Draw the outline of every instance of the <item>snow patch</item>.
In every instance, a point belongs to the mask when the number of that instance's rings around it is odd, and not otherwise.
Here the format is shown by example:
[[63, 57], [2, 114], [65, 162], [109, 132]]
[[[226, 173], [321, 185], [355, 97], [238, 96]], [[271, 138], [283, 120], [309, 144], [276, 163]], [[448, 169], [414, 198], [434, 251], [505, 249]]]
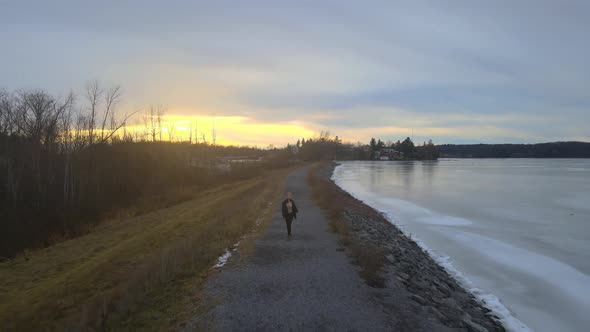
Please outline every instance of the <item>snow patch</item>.
[[[224, 254], [219, 257], [216, 264], [212, 267], [215, 268], [220, 268], [224, 266], [232, 255], [232, 253], [236, 251], [241, 241], [237, 241], [232, 247], [225, 250]], [[256, 227], [260, 226], [263, 220], [263, 217], [258, 217], [255, 222]], [[264, 214], [269, 211], [268, 210], [273, 204], [274, 203], [269, 203], [267, 209]]]
[[232, 252], [226, 249], [225, 253], [218, 258], [217, 262], [214, 266], [214, 268], [220, 268], [224, 266], [232, 255]]
[[236, 251], [240, 243], [240, 241], [239, 241], [233, 245], [232, 248], [228, 249], [225, 250], [224, 254], [219, 257], [216, 264], [215, 263], [214, 268], [220, 268], [224, 266], [232, 255], [232, 253]]

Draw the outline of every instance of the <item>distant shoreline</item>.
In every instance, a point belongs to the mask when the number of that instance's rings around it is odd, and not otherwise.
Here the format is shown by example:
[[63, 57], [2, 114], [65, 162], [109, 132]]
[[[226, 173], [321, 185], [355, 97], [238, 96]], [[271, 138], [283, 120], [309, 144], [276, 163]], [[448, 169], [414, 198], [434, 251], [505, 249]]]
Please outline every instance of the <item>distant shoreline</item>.
[[555, 142], [531, 144], [449, 144], [435, 145], [440, 154], [440, 158], [590, 158], [590, 142], [579, 142], [573, 141], [571, 142]]
[[[382, 160], [371, 160], [374, 161], [435, 161], [443, 159], [556, 159], [554, 160], [561, 159], [590, 159], [590, 157], [474, 157], [452, 156], [442, 156], [436, 159], [404, 159]], [[369, 159], [365, 161], [370, 161]]]

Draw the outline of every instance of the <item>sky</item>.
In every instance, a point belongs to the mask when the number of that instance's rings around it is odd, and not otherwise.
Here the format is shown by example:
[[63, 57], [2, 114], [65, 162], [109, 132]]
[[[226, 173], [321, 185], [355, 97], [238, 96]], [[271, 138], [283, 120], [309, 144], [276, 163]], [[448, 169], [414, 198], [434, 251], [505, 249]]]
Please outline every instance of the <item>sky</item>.
[[[501, 0], [407, 1], [96, 1], [0, 1], [0, 88], [12, 90], [41, 88], [60, 96], [72, 91], [81, 96], [88, 81], [99, 80], [104, 87], [121, 85], [124, 97], [117, 110], [121, 114], [155, 105], [166, 105], [168, 121], [180, 136], [188, 125], [198, 127], [210, 142], [214, 125], [218, 143], [260, 146], [281, 145], [327, 130], [348, 142], [367, 142], [372, 137], [395, 141], [411, 135], [417, 143], [431, 139], [436, 143], [529, 143], [573, 140], [590, 141], [590, 42], [590, 1]], [[140, 115], [134, 121], [140, 127]]]

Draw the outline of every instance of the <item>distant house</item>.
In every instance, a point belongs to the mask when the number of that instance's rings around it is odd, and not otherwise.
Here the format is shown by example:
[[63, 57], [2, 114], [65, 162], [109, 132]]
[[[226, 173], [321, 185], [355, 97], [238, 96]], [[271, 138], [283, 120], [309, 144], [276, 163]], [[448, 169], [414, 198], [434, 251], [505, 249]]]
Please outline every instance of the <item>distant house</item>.
[[221, 161], [218, 161], [213, 164], [213, 168], [218, 171], [228, 173], [231, 171], [231, 167], [230, 163]]
[[392, 148], [384, 148], [379, 151], [376, 151], [375, 154], [374, 159], [379, 160], [393, 160], [402, 159], [403, 157], [403, 153]]
[[201, 168], [206, 168], [210, 170], [214, 170], [224, 172], [231, 172], [231, 164], [249, 164], [258, 163], [263, 161], [263, 157], [259, 156], [227, 156], [223, 157], [217, 157], [213, 159], [206, 158], [192, 157], [188, 158], [188, 166], [192, 167]]

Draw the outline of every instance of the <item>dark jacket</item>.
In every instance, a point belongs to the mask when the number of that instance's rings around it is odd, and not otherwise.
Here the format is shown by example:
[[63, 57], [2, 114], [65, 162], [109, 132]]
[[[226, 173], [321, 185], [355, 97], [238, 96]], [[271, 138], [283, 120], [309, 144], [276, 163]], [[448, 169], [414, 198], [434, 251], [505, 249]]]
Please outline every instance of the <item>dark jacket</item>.
[[[285, 199], [282, 203], [282, 214], [284, 218], [290, 217], [289, 216], [289, 215], [287, 207], [287, 203], [289, 200], [290, 199]], [[298, 212], [298, 210], [296, 206], [294, 201], [291, 198], [292, 208], [292, 212], [291, 216], [296, 219], [296, 215]]]

